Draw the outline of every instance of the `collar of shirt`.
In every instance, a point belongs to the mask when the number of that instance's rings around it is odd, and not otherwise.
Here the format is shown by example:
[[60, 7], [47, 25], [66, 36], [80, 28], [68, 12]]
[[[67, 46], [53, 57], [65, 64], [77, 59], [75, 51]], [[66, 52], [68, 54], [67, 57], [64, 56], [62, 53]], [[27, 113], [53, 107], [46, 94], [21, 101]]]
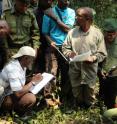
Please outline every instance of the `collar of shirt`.
[[14, 59], [10, 62], [13, 63], [16, 65], [18, 66], [16, 67], [20, 67], [22, 71], [26, 71], [26, 68], [23, 69], [20, 63], [17, 59]]
[[67, 7], [64, 9], [59, 8], [57, 5], [55, 7], [60, 11], [64, 12], [67, 11]]
[[80, 33], [85, 36], [86, 36], [90, 33], [92, 26], [90, 26], [89, 30], [87, 32], [83, 32], [81, 29], [80, 27], [79, 29]]

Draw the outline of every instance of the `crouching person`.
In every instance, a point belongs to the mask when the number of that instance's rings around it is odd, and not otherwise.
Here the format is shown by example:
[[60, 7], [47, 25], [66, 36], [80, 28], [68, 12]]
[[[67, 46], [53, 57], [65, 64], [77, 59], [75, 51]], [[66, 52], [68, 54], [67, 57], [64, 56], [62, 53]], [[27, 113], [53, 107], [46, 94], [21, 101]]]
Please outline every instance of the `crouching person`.
[[4, 90], [3, 94], [0, 97], [0, 108], [4, 111], [10, 111], [14, 110], [15, 111], [20, 115], [22, 115], [34, 105], [36, 101], [36, 96], [30, 92], [30, 88], [37, 84], [42, 78], [41, 74], [37, 74], [32, 77], [30, 82], [26, 83], [26, 70], [33, 62], [33, 60], [35, 56], [35, 50], [32, 48], [28, 46], [24, 46], [19, 49], [19, 51], [13, 57], [12, 55], [12, 60], [4, 67], [0, 75], [0, 76], [3, 81], [8, 83], [8, 85]]

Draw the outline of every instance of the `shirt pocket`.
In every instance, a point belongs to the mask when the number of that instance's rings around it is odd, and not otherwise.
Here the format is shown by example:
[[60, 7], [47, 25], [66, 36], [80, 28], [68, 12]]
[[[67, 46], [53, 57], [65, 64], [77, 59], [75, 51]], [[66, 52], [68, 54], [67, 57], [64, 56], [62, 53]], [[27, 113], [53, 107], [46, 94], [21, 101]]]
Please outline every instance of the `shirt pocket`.
[[16, 21], [9, 21], [11, 20], [7, 21], [10, 28], [11, 34], [15, 34], [16, 32], [17, 27], [16, 26]]
[[26, 34], [29, 34], [30, 33], [31, 25], [31, 20], [27, 19], [24, 19], [22, 24], [23, 28], [23, 32]]
[[5, 17], [4, 18], [7, 22], [10, 28], [11, 33], [17, 32], [16, 31], [16, 18], [13, 14], [5, 13]]
[[91, 41], [90, 39], [87, 45], [87, 49], [89, 46], [89, 50], [91, 50], [92, 54], [96, 53], [98, 48], [98, 46], [95, 39], [91, 39]]

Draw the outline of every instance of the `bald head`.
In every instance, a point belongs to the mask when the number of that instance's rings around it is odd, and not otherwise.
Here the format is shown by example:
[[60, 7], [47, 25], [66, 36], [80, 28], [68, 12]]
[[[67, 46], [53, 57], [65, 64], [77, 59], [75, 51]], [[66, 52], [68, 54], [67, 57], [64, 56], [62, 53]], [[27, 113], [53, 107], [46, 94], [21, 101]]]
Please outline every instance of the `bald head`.
[[92, 8], [86, 7], [82, 7], [78, 9], [77, 9], [76, 13], [77, 13], [81, 12], [82, 14], [86, 19], [93, 20], [95, 12]]
[[79, 27], [80, 26], [81, 29], [85, 32], [89, 29], [93, 22], [94, 12], [92, 8], [86, 7], [82, 7], [78, 9], [77, 8], [76, 15], [77, 18], [76, 19], [76, 23]]

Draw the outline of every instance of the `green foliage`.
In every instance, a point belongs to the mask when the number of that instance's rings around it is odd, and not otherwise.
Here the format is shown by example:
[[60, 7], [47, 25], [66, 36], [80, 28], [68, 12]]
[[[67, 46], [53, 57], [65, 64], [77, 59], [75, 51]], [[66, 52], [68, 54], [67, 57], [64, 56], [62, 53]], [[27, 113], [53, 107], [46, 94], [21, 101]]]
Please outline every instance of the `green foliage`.
[[[20, 119], [20, 117], [16, 119], [18, 120], [16, 121], [15, 117], [12, 117], [12, 120], [14, 120], [14, 122], [12, 121], [13, 124], [112, 124], [110, 123], [112, 120], [110, 120], [110, 121], [106, 119], [105, 121], [102, 116], [101, 114], [100, 116], [100, 111], [99, 107], [95, 107], [97, 108], [89, 109], [87, 110], [78, 108], [77, 110], [72, 111], [72, 113], [67, 113], [68, 108], [66, 109], [65, 107], [62, 111], [61, 109], [46, 108], [37, 112], [35, 112], [34, 116], [26, 120], [25, 121]], [[6, 116], [6, 119], [4, 119], [9, 121], [7, 122], [12, 122], [8, 120]], [[0, 122], [1, 124], [1, 119]], [[113, 122], [114, 124], [114, 121]]]
[[[74, 110], [71, 114], [65, 111], [71, 109], [66, 107], [66, 106], [62, 109], [57, 109], [49, 108], [51, 109], [46, 108], [35, 113], [34, 117], [32, 117], [25, 122], [23, 122], [19, 117], [17, 120], [18, 123], [16, 124], [110, 124], [112, 123], [108, 121], [104, 123], [103, 120], [102, 116], [100, 113], [100, 109], [101, 108], [97, 107], [93, 109], [83, 110], [85, 109], [80, 109]], [[71, 0], [71, 7], [75, 9], [76, 9], [83, 6], [87, 6], [92, 8], [95, 9], [96, 13], [95, 21], [98, 25], [98, 26], [103, 28], [103, 20], [106, 18], [112, 17], [117, 19], [117, 2], [113, 2], [110, 0]], [[14, 120], [15, 122], [15, 116], [11, 117], [7, 116], [4, 118], [5, 117], [0, 117], [0, 124], [2, 120], [2, 119], [7, 121], [13, 123]], [[117, 123], [116, 121], [115, 123]]]
[[[95, 121], [99, 122], [100, 118], [99, 116], [99, 109], [89, 110], [85, 111], [87, 110], [80, 110], [80, 109], [76, 111], [72, 111], [74, 112], [70, 114], [66, 114], [65, 111], [61, 111], [60, 109], [55, 109], [51, 108], [49, 109], [45, 108], [45, 109], [36, 113], [36, 116], [33, 117], [24, 122], [24, 121], [18, 121], [18, 123], [29, 124], [76, 124], [74, 123], [78, 124], [79, 121], [79, 124], [88, 124], [89, 121], [89, 124], [93, 124], [97, 122]], [[98, 114], [94, 114], [97, 113], [98, 113]], [[18, 119], [20, 120], [20, 118]]]
[[79, 8], [80, 7], [87, 7], [85, 6], [93, 8], [96, 12], [96, 15], [95, 20], [96, 24], [100, 27], [103, 27], [103, 22], [105, 18], [107, 18], [112, 17], [117, 19], [117, 2], [114, 2], [110, 0], [71, 0], [71, 7], [75, 9]]

